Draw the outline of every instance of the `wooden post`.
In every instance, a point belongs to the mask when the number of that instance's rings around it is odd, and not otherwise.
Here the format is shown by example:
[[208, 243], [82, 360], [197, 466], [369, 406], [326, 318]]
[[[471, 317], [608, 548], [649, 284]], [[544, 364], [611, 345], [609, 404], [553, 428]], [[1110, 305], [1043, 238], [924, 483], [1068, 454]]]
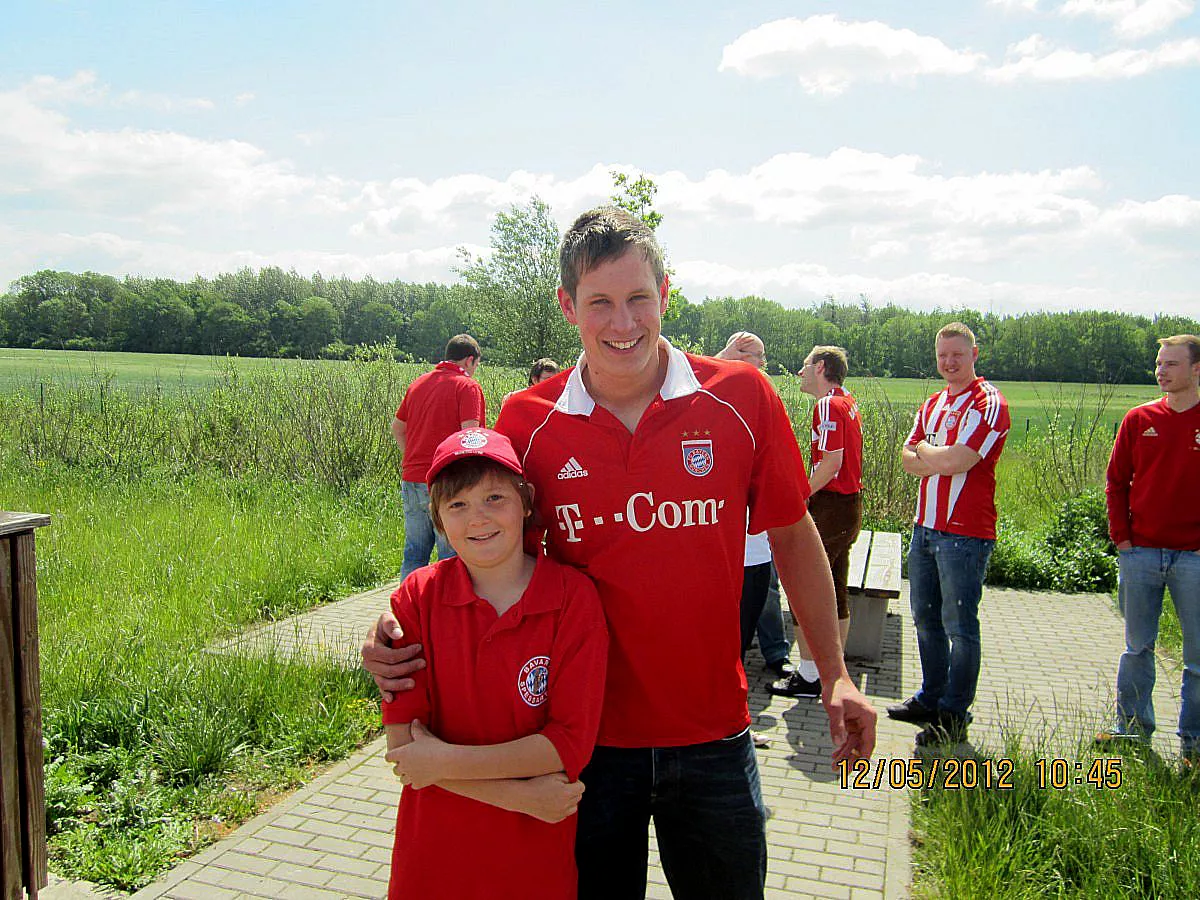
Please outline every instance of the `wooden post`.
[[34, 530], [50, 523], [48, 515], [0, 512], [0, 900], [35, 900], [47, 881], [43, 758]]

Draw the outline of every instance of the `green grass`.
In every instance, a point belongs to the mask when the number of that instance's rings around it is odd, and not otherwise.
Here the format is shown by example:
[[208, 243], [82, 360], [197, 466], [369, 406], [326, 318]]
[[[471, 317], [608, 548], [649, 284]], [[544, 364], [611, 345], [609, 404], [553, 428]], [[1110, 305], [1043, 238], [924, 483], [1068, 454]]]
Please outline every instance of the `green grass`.
[[1010, 790], [980, 787], [973, 789], [946, 789], [943, 785], [912, 793], [914, 898], [951, 898], [961, 900], [1056, 898], [1185, 900], [1200, 897], [1200, 837], [1200, 777], [1147, 751], [1116, 757], [1121, 786], [1096, 787], [1085, 780], [1096, 755], [1082, 747], [1057, 772], [1066, 775], [1066, 783], [1054, 782], [1054, 753], [1018, 748], [1014, 740], [1004, 756], [1014, 761]]
[[[220, 379], [221, 365], [227, 358], [246, 374], [266, 372], [289, 367], [339, 367], [347, 364], [339, 362], [216, 357], [189, 355], [13, 349], [0, 349], [0, 389], [54, 381], [69, 381], [98, 372], [112, 373], [114, 387], [171, 391], [210, 386]], [[1026, 430], [1044, 430], [1048, 408], [1073, 407], [1080, 402], [1086, 410], [1100, 392], [1099, 386], [1016, 381], [996, 382], [1010, 404], [1014, 438], [1020, 438]], [[938, 381], [922, 379], [850, 379], [846, 385], [852, 392], [870, 397], [881, 391], [893, 402], [914, 412], [918, 405], [942, 384]], [[1110, 429], [1130, 407], [1154, 398], [1159, 392], [1154, 384], [1140, 385], [1119, 385], [1114, 388], [1103, 420]], [[801, 393], [795, 376], [782, 376], [775, 379], [782, 395], [794, 406], [811, 408], [812, 399]], [[523, 371], [493, 367], [485, 363], [480, 370], [481, 381], [502, 380], [509, 390], [523, 382]], [[428, 369], [428, 365], [414, 363], [410, 377]], [[498, 409], [499, 393], [492, 408]]]
[[204, 647], [259, 620], [281, 617], [395, 576], [402, 555], [402, 515], [395, 487], [361, 483], [347, 493], [317, 484], [203, 474], [127, 479], [50, 462], [38, 464], [12, 456], [0, 470], [0, 492], [6, 508], [50, 513], [54, 521], [38, 533], [38, 585], [48, 819], [52, 865], [60, 873], [132, 890], [258, 810], [270, 796], [303, 782], [312, 767], [345, 755], [378, 729], [377, 693], [358, 668], [270, 659], [237, 659], [200, 652]]

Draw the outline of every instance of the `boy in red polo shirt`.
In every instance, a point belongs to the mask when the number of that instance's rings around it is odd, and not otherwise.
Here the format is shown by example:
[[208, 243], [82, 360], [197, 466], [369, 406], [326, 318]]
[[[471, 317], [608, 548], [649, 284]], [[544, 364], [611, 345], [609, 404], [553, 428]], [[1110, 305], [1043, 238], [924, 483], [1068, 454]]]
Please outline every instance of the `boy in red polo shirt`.
[[584, 574], [543, 556], [526, 555], [523, 548], [524, 527], [532, 512], [532, 495], [509, 439], [487, 429], [468, 429], [448, 437], [436, 450], [428, 475], [433, 518], [458, 555], [413, 573], [392, 596], [391, 607], [407, 638], [424, 646], [428, 666], [415, 676], [416, 688], [382, 704], [390, 760], [404, 786], [399, 808], [388, 897], [491, 898], [575, 898], [577, 889], [574, 813], [584, 789], [577, 777], [590, 757], [599, 725], [608, 646], [607, 631], [596, 588]]

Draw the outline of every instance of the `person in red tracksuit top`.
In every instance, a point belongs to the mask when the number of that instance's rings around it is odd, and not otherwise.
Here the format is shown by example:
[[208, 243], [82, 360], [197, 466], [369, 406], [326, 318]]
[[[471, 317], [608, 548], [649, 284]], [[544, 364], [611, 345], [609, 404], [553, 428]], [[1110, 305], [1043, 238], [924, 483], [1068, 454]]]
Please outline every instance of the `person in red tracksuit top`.
[[487, 429], [468, 429], [448, 437], [437, 449], [428, 473], [433, 517], [458, 554], [414, 572], [392, 596], [391, 611], [403, 628], [406, 642], [423, 644], [427, 666], [414, 675], [415, 687], [382, 704], [390, 761], [404, 786], [400, 800], [389, 890], [389, 899], [510, 900], [574, 900], [578, 893], [575, 860], [576, 809], [584, 788], [578, 777], [592, 753], [600, 719], [608, 645], [606, 625], [595, 586], [584, 574], [544, 556], [524, 553], [525, 527], [533, 511], [531, 491], [509, 439]]
[[1097, 736], [1102, 746], [1120, 738], [1147, 739], [1155, 728], [1152, 692], [1155, 681], [1155, 648], [1165, 588], [1169, 589], [1182, 631], [1184, 665], [1178, 726], [1183, 764], [1193, 768], [1200, 764], [1200, 337], [1187, 334], [1160, 339], [1154, 375], [1165, 396], [1129, 410], [1121, 423], [1107, 470], [1107, 502], [1110, 536], [1119, 551], [1119, 601], [1125, 620], [1125, 648], [1118, 665], [1114, 731]]

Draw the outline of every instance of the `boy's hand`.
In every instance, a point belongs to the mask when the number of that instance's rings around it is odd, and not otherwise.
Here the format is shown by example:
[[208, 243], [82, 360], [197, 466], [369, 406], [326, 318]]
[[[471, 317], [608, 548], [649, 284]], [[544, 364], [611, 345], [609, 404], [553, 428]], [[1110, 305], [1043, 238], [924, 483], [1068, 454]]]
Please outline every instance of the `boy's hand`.
[[421, 789], [444, 779], [446, 775], [442, 767], [446, 750], [449, 745], [430, 732], [417, 719], [409, 725], [413, 740], [408, 744], [390, 751], [384, 757], [393, 764], [394, 771], [402, 784], [410, 785], [415, 789]]
[[363, 667], [372, 675], [385, 701], [393, 701], [396, 692], [411, 690], [415, 687], [415, 681], [409, 675], [426, 667], [426, 660], [420, 655], [423, 651], [422, 644], [416, 643], [406, 646], [395, 646], [403, 637], [403, 632], [392, 611], [389, 609], [382, 614], [374, 627], [368, 633], [361, 649]]
[[569, 782], [564, 772], [558, 772], [529, 779], [525, 782], [528, 793], [527, 798], [530, 802], [524, 810], [529, 815], [542, 821], [553, 824], [563, 820], [576, 813], [585, 788], [581, 781]]

